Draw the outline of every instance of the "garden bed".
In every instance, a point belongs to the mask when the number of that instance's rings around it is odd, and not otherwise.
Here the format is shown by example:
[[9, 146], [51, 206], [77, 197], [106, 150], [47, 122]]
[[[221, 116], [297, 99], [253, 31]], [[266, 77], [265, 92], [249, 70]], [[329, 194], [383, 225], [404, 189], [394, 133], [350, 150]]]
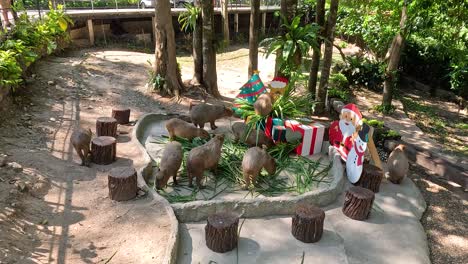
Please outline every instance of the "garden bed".
[[[326, 147], [324, 153], [305, 158], [301, 157], [290, 157], [285, 165], [278, 162], [278, 173], [272, 176], [264, 175], [260, 176], [256, 186], [247, 190], [243, 190], [241, 185], [240, 162], [246, 147], [235, 144], [229, 138], [230, 120], [221, 120], [216, 123], [220, 127], [214, 132], [229, 134], [223, 146], [223, 152], [217, 177], [210, 173], [205, 173], [205, 184], [207, 188], [200, 190], [188, 187], [183, 165], [179, 174], [179, 186], [173, 186], [169, 181], [168, 188], [158, 193], [170, 202], [179, 220], [183, 222], [204, 220], [210, 213], [224, 210], [235, 211], [247, 217], [257, 217], [269, 215], [278, 215], [291, 214], [296, 202], [305, 201], [324, 206], [334, 201], [341, 191], [343, 184], [343, 168], [339, 158], [333, 151], [329, 156]], [[169, 116], [150, 114], [143, 117], [140, 121], [136, 128], [140, 143], [145, 146], [151, 159], [152, 168], [156, 168], [158, 160], [167, 139], [163, 122], [171, 117]], [[149, 186], [154, 186], [154, 177], [148, 177], [158, 169], [147, 169], [144, 173]], [[297, 169], [304, 170], [308, 173], [300, 173]], [[187, 148], [189, 143], [182, 143]], [[193, 144], [201, 144], [195, 140]], [[298, 174], [303, 176], [298, 178]]]

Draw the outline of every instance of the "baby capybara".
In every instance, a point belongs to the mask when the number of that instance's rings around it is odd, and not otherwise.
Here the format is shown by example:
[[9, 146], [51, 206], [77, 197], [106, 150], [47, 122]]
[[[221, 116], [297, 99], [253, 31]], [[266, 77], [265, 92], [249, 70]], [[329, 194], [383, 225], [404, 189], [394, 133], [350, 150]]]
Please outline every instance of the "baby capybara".
[[400, 144], [393, 150], [389, 156], [387, 163], [388, 170], [389, 176], [389, 180], [393, 183], [397, 184], [401, 183], [401, 182], [407, 174], [409, 169], [409, 164], [408, 159], [405, 153], [406, 146], [401, 144]]
[[264, 93], [258, 97], [254, 104], [254, 107], [255, 113], [261, 116], [266, 116], [270, 114], [272, 110], [272, 104], [273, 104], [272, 100], [272, 96], [268, 93]]
[[[237, 142], [239, 141], [251, 147], [256, 146], [260, 146], [265, 145], [268, 147], [272, 147], [274, 144], [272, 140], [273, 139], [268, 138], [263, 131], [259, 131], [253, 128], [249, 131], [248, 127], [245, 123], [241, 122], [237, 122], [232, 125], [232, 131], [234, 136], [234, 140]], [[258, 137], [258, 142], [257, 139], [257, 135]]]
[[201, 128], [204, 128], [205, 124], [209, 122], [212, 130], [214, 130], [218, 127], [214, 124], [216, 120], [224, 117], [228, 117], [233, 115], [233, 111], [231, 108], [221, 105], [213, 105], [202, 103], [203, 104], [194, 105], [193, 106], [191, 102], [190, 107], [190, 114], [192, 123]]
[[188, 178], [190, 187], [193, 187], [192, 181], [193, 177], [196, 177], [197, 186], [201, 189], [203, 187], [201, 182], [203, 177], [204, 171], [208, 169], [216, 170], [221, 156], [221, 150], [224, 140], [224, 134], [217, 134], [209, 141], [203, 145], [193, 148], [189, 153], [186, 161]]
[[90, 150], [90, 144], [92, 136], [92, 131], [89, 129], [79, 128], [72, 133], [70, 140], [70, 142], [81, 159], [81, 165], [89, 166], [90, 162], [90, 156], [89, 158]]
[[167, 143], [163, 152], [160, 163], [159, 170], [156, 175], [156, 185], [157, 189], [161, 189], [166, 187], [168, 181], [171, 176], [173, 177], [173, 181], [174, 185], [177, 185], [177, 181], [176, 179], [177, 173], [181, 165], [183, 157], [183, 153], [182, 146], [179, 142], [175, 141]]
[[187, 122], [177, 118], [172, 118], [166, 122], [166, 128], [169, 134], [171, 140], [175, 139], [176, 135], [178, 137], [185, 138], [189, 140], [191, 140], [196, 137], [200, 137], [202, 138], [209, 139], [210, 137], [207, 131], [203, 130], [205, 129], [198, 128]]
[[266, 148], [264, 145], [263, 148], [255, 147], [248, 149], [243, 158], [242, 165], [243, 177], [245, 182], [244, 189], [249, 188], [250, 184], [254, 184], [263, 167], [267, 171], [269, 175], [273, 175], [276, 171], [276, 167], [275, 160], [266, 152]]

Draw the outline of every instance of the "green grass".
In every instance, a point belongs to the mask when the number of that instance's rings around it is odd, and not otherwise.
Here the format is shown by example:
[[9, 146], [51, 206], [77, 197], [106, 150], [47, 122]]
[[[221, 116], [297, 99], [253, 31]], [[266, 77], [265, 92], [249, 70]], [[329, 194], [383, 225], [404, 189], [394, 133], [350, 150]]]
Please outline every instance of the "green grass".
[[[302, 157], [289, 155], [297, 145], [282, 143], [271, 148], [267, 151], [276, 161], [277, 169], [275, 175], [269, 175], [264, 169], [260, 174], [255, 185], [249, 187], [249, 191], [246, 196], [255, 197], [259, 195], [270, 197], [276, 196], [291, 192], [301, 194], [310, 191], [317, 185], [322, 182], [328, 182], [324, 179], [327, 175], [332, 163], [327, 166], [320, 166], [320, 161], [315, 161]], [[179, 186], [173, 186], [171, 182], [167, 185], [173, 188], [173, 193], [169, 193], [163, 190], [158, 190], [159, 194], [166, 198], [171, 203], [180, 203], [193, 201], [197, 199], [197, 195], [201, 194], [204, 200], [212, 200], [227, 189], [238, 190], [245, 184], [242, 173], [242, 159], [248, 147], [242, 144], [233, 142], [229, 139], [225, 139], [219, 164], [216, 176], [206, 173], [205, 176], [210, 178], [214, 182], [214, 186], [206, 186], [206, 189], [201, 190], [187, 187], [189, 180], [185, 177], [179, 177]], [[193, 148], [203, 144], [207, 141], [196, 137], [192, 142], [178, 137], [176, 140], [181, 143], [184, 151], [184, 157], [180, 175], [186, 176], [186, 168], [185, 164], [189, 151]], [[161, 138], [154, 138], [150, 143], [164, 144], [169, 140], [166, 136]], [[290, 183], [287, 178], [279, 176], [282, 171], [286, 171], [294, 176], [294, 180]], [[189, 195], [180, 193], [184, 189], [190, 191]], [[205, 190], [211, 191], [210, 195], [206, 194]]]

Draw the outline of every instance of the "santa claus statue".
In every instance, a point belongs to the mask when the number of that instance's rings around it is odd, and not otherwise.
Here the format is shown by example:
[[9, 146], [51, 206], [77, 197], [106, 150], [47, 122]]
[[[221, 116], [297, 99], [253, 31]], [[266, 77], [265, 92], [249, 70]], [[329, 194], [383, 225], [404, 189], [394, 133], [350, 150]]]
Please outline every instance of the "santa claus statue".
[[358, 108], [353, 104], [346, 104], [342, 109], [340, 115], [340, 120], [332, 122], [329, 129], [329, 137], [330, 145], [334, 147], [340, 154], [343, 160], [346, 161], [349, 151], [353, 148], [353, 143], [362, 125], [362, 116]]

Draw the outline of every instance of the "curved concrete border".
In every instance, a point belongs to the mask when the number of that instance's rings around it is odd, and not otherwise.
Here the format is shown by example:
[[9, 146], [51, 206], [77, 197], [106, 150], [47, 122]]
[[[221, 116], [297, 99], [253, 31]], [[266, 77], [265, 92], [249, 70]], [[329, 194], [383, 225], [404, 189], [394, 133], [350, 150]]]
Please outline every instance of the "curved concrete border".
[[[146, 114], [142, 116], [136, 124], [132, 132], [132, 141], [138, 148], [141, 153], [143, 161], [142, 165], [136, 167], [138, 178], [138, 186], [150, 195], [154, 201], [154, 205], [162, 205], [166, 211], [171, 225], [169, 238], [167, 242], [168, 246], [163, 258], [163, 264], [172, 264], [176, 262], [178, 245], [179, 223], [169, 202], [146, 184], [145, 178], [152, 174], [152, 162], [151, 158], [142, 144], [141, 145], [140, 139], [145, 135], [138, 129], [141, 124], [148, 121], [147, 117], [155, 115], [156, 114]], [[160, 114], [166, 118], [168, 116]]]
[[[335, 201], [344, 188], [344, 169], [339, 154], [331, 147], [328, 154], [333, 164], [329, 173], [332, 177], [332, 182], [326, 187], [324, 183], [317, 189], [298, 196], [290, 197], [272, 197], [245, 199], [198, 201], [171, 204], [175, 214], [180, 222], [194, 222], [203, 220], [213, 213], [223, 211], [233, 211], [244, 217], [253, 218], [274, 215], [289, 215], [293, 214], [295, 205], [300, 202], [314, 203], [318, 206], [325, 206], [330, 204]], [[140, 148], [144, 154], [147, 164], [142, 170], [143, 179], [148, 179], [152, 172], [152, 161], [144, 147], [145, 131], [146, 125], [157, 119], [166, 119], [170, 116], [159, 114], [146, 114], [140, 118], [134, 130], [134, 138], [138, 139], [140, 144]], [[152, 191], [158, 199], [164, 199], [152, 190]]]

